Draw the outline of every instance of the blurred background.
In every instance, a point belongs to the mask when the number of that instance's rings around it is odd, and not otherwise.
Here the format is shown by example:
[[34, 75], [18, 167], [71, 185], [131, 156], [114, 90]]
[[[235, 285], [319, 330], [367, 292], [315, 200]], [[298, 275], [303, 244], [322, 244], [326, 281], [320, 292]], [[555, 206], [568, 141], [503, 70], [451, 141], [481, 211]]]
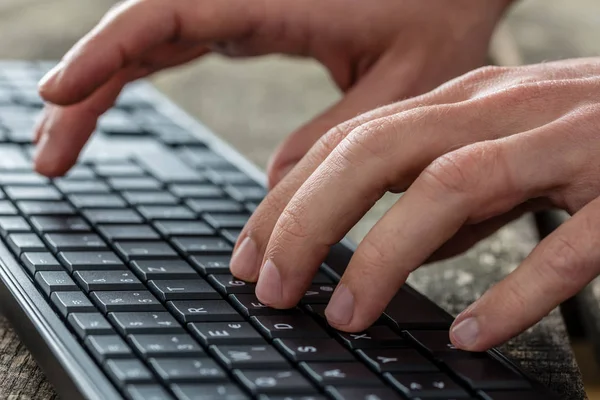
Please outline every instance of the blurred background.
[[[279, 142], [290, 132], [339, 98], [339, 93], [324, 70], [312, 61], [271, 56], [253, 60], [227, 60], [217, 56], [208, 56], [199, 62], [165, 72], [152, 78], [153, 83], [166, 95], [225, 139], [259, 166], [265, 167], [271, 153]], [[600, 54], [600, 3], [596, 0], [522, 0], [513, 7], [494, 38], [492, 58], [496, 63], [507, 64], [529, 63], [579, 56], [596, 56]], [[58, 59], [84, 34], [91, 28], [114, 2], [110, 0], [0, 0], [0, 59]], [[465, 255], [449, 262], [489, 266], [489, 271], [503, 270], [498, 277], [515, 267], [535, 244], [535, 234], [529, 219], [525, 218], [506, 227]], [[600, 375], [585, 341], [574, 345], [591, 400], [600, 398]], [[394, 201], [394, 196], [386, 196], [352, 232], [351, 236], [355, 241], [360, 240], [377, 218]], [[465, 279], [464, 276], [443, 276], [443, 263], [430, 269], [416, 272], [444, 279]]]

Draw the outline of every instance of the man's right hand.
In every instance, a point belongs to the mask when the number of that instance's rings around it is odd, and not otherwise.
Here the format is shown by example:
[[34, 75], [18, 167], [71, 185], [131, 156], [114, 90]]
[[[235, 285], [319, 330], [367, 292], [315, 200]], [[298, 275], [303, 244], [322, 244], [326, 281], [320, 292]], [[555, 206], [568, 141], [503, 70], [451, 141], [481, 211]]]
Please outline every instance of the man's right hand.
[[442, 0], [433, 2], [418, 0], [152, 0], [126, 1], [110, 11], [99, 24], [67, 53], [59, 65], [44, 78], [40, 85], [41, 94], [49, 103], [37, 128], [36, 139], [40, 144], [35, 166], [39, 172], [51, 176], [63, 175], [74, 163], [93, 130], [98, 117], [111, 107], [125, 84], [163, 69], [190, 61], [213, 50], [232, 56], [252, 56], [270, 53], [281, 53], [313, 57], [322, 63], [345, 94], [341, 101], [295, 132], [280, 147], [269, 164], [269, 182], [272, 187], [294, 166], [323, 134], [336, 125], [361, 113], [381, 105], [429, 91], [443, 82], [483, 64], [493, 29], [510, 0]]

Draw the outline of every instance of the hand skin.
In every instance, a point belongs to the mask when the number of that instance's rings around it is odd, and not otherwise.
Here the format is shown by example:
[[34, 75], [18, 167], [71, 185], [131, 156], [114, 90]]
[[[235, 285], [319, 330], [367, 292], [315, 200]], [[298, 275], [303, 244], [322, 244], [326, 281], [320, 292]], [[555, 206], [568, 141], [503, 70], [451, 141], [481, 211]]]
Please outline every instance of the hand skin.
[[346, 93], [341, 101], [289, 136], [272, 158], [268, 171], [270, 186], [275, 186], [325, 132], [346, 120], [379, 106], [429, 91], [445, 81], [484, 64], [489, 40], [495, 26], [510, 0], [438, 0], [434, 4], [418, 0], [303, 0], [141, 0], [124, 2], [110, 11], [98, 25], [66, 54], [59, 66], [42, 80], [39, 91], [49, 103], [36, 130], [39, 150], [36, 160], [36, 171], [49, 176], [61, 176], [72, 166], [95, 126], [98, 117], [111, 106], [126, 82], [196, 59], [213, 49], [235, 57], [279, 53], [312, 57], [324, 64], [337, 86]]
[[339, 125], [320, 138], [299, 163], [267, 196], [241, 233], [231, 271], [240, 278], [252, 280], [258, 275], [256, 294], [262, 303], [278, 308], [292, 307], [300, 300], [332, 244], [337, 243], [385, 192], [406, 192], [377, 223], [359, 245], [325, 311], [329, 324], [343, 331], [361, 331], [374, 322], [409, 275], [425, 262], [457, 254], [525, 212], [553, 206], [568, 211], [573, 217], [542, 241], [513, 273], [493, 287], [457, 317], [449, 334], [456, 347], [478, 352], [503, 342], [535, 323], [564, 300], [575, 294], [600, 273], [600, 134], [600, 57], [510, 68], [484, 67], [455, 79], [426, 94], [371, 111]]

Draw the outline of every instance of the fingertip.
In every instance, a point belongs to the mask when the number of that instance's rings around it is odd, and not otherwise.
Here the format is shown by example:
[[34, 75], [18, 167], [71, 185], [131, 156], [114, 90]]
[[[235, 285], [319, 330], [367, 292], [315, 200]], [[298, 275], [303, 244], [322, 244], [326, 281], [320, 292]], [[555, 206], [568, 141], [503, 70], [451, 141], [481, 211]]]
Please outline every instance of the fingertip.
[[250, 236], [246, 236], [241, 242], [233, 254], [230, 263], [230, 270], [235, 277], [248, 282], [256, 282], [258, 278], [259, 267], [259, 258], [258, 247], [255, 242]]
[[482, 326], [480, 318], [473, 316], [468, 316], [464, 317], [458, 316], [450, 330], [450, 339], [452, 343], [456, 348], [467, 351], [484, 351], [491, 347], [486, 345], [485, 340], [482, 334]]
[[74, 164], [76, 160], [71, 157], [65, 157], [65, 153], [59, 148], [56, 147], [49, 134], [43, 134], [37, 146], [37, 151], [34, 160], [34, 170], [38, 173], [51, 178], [63, 176]]

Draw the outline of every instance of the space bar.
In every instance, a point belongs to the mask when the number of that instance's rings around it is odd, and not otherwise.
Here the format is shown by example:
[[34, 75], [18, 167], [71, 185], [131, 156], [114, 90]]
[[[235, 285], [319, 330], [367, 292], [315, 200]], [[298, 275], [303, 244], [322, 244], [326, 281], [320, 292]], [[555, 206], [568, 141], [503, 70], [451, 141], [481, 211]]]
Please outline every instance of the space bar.
[[165, 182], [182, 181], [194, 181], [200, 179], [201, 177], [200, 173], [184, 163], [171, 153], [164, 151], [166, 152], [147, 153], [137, 158], [137, 161], [151, 174], [158, 179]]

